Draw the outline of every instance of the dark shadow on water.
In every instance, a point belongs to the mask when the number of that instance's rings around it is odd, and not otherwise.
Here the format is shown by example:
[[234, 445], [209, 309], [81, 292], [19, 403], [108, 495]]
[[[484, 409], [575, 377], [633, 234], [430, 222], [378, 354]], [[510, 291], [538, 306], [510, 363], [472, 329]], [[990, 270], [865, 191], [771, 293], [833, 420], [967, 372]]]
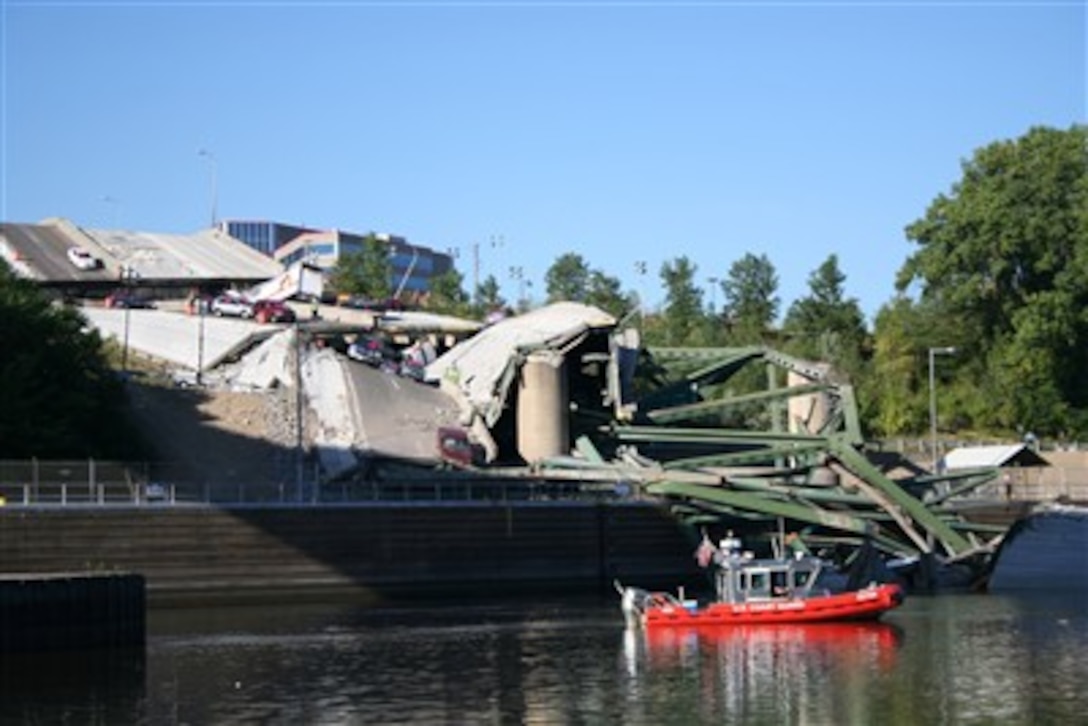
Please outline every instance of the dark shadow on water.
[[146, 682], [146, 656], [144, 648], [135, 648], [58, 652], [34, 654], [3, 654], [0, 659], [0, 723], [82, 723], [120, 724], [135, 722], [145, 700]]

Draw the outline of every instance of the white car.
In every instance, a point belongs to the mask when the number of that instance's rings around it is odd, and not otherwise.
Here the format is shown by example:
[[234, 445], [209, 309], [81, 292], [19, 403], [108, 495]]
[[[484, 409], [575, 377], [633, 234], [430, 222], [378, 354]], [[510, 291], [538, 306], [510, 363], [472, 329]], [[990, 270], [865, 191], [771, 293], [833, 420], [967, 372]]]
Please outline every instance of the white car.
[[81, 248], [74, 247], [67, 250], [67, 255], [70, 262], [76, 267], [82, 270], [93, 270], [98, 268], [101, 264], [100, 260], [87, 251]]
[[213, 314], [217, 316], [231, 316], [245, 318], [250, 318], [254, 316], [253, 303], [240, 294], [227, 292], [214, 298], [211, 304], [210, 309]]

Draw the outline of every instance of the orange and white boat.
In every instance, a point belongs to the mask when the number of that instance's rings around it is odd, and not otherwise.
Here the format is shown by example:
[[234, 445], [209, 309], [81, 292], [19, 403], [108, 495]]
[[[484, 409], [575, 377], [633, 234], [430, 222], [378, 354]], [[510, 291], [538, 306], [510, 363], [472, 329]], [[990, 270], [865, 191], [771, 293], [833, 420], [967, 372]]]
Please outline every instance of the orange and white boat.
[[903, 591], [899, 585], [873, 583], [863, 588], [833, 593], [817, 584], [824, 565], [823, 560], [800, 553], [793, 557], [758, 559], [739, 549], [739, 540], [723, 540], [720, 550], [704, 540], [697, 555], [702, 564], [714, 567], [715, 598], [709, 602], [687, 599], [683, 593], [658, 592], [616, 585], [621, 594], [621, 606], [628, 621], [648, 628], [681, 626], [686, 627], [786, 623], [802, 623], [874, 620], [903, 603]]

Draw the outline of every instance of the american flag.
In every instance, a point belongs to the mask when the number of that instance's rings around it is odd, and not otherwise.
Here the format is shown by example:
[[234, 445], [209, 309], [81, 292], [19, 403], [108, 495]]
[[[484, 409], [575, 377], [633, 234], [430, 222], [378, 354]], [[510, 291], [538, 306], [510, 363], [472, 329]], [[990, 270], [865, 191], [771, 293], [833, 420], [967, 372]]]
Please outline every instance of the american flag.
[[699, 566], [705, 568], [709, 566], [717, 550], [704, 532], [703, 539], [696, 550], [694, 555]]

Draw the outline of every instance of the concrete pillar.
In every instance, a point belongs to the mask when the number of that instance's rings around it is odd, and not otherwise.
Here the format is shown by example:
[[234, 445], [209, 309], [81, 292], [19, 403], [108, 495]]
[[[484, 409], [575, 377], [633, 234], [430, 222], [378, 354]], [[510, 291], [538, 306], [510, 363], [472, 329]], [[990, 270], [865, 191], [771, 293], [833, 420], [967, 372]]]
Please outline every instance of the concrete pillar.
[[[831, 407], [829, 395], [825, 392], [819, 392], [790, 398], [788, 405], [788, 429], [790, 433], [799, 434], [816, 434], [828, 421]], [[794, 386], [815, 383], [815, 380], [794, 371], [789, 371], [787, 377], [787, 386]], [[815, 363], [827, 373], [831, 367], [825, 363]]]
[[517, 445], [519, 454], [528, 463], [533, 463], [545, 458], [569, 453], [569, 392], [567, 382], [564, 357], [556, 351], [539, 351], [530, 354], [522, 367], [519, 379], [517, 419]]

